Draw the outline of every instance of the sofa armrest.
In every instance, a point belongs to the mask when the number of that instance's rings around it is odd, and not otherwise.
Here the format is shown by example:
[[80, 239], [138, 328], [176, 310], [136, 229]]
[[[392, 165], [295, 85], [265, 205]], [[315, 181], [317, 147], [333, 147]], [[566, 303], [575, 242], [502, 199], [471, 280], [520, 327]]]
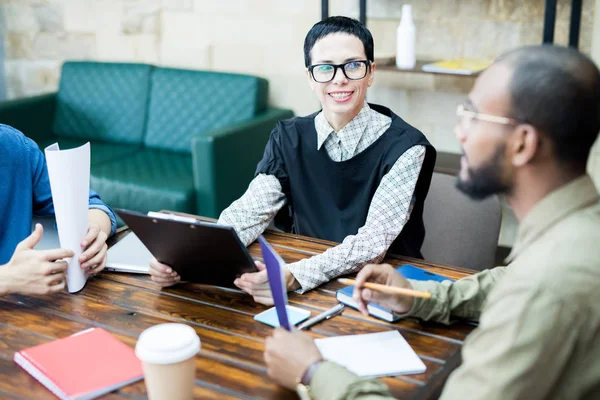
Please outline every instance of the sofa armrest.
[[0, 123], [9, 125], [19, 130], [29, 137], [38, 142], [42, 139], [49, 137], [52, 133], [52, 126], [55, 114], [56, 106], [56, 93], [51, 93], [32, 97], [5, 101], [0, 103]]
[[192, 158], [194, 170], [194, 182], [197, 199], [197, 213], [203, 216], [217, 218], [222, 210], [244, 193], [253, 177], [256, 166], [263, 154], [265, 145], [272, 130], [279, 120], [290, 118], [294, 115], [291, 110], [281, 109], [270, 109], [250, 120], [223, 128], [215, 130], [201, 136], [197, 136], [192, 139]]

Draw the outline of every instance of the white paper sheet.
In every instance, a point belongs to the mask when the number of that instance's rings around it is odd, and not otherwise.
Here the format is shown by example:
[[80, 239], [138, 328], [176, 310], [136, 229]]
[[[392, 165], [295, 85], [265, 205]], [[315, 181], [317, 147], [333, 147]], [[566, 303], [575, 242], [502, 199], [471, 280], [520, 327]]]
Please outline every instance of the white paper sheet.
[[341, 336], [314, 340], [324, 359], [338, 363], [358, 375], [364, 377], [371, 377], [392, 376], [406, 374], [416, 374], [425, 372], [426, 366], [397, 330], [370, 334]]
[[88, 230], [88, 213], [90, 178], [90, 144], [88, 143], [74, 149], [60, 150], [58, 144], [56, 143], [47, 147], [45, 151], [60, 243], [61, 248], [69, 249], [74, 252], [74, 257], [68, 260], [67, 279], [67, 288], [70, 293], [77, 292], [83, 288], [87, 279], [87, 272], [80, 268], [79, 257], [82, 252], [80, 244]]

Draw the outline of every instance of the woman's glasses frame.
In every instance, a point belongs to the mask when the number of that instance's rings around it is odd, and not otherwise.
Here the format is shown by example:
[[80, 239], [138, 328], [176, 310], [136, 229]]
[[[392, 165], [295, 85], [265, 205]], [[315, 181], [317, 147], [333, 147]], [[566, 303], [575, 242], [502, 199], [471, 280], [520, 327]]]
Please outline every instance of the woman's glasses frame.
[[[312, 79], [316, 82], [321, 83], [326, 83], [330, 82], [335, 79], [336, 74], [338, 69], [341, 69], [345, 77], [349, 80], [360, 80], [364, 78], [367, 74], [370, 69], [371, 61], [367, 60], [355, 60], [340, 64], [329, 64], [325, 63], [319, 64], [315, 64], [308, 67], [308, 70], [311, 75]], [[361, 63], [365, 65], [364, 74], [360, 77], [353, 78], [349, 77], [346, 70], [347, 66], [354, 63]], [[328, 66], [333, 67], [333, 74], [331, 78], [327, 80], [320, 80], [316, 78], [314, 73], [314, 69], [321, 66]]]

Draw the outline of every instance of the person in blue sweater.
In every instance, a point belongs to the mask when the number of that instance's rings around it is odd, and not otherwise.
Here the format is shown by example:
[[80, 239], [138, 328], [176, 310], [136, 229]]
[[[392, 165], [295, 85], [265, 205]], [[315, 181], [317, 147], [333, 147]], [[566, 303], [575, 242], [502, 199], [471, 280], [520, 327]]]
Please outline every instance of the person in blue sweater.
[[[37, 224], [33, 233], [31, 231], [32, 216], [54, 215], [54, 208], [45, 158], [36, 143], [14, 128], [0, 124], [0, 295], [15, 293], [30, 295], [55, 293], [64, 290], [66, 283], [66, 275], [67, 263], [61, 259], [72, 257], [74, 253], [69, 249], [35, 250], [35, 245], [42, 239], [43, 231], [41, 224]], [[81, 266], [92, 274], [100, 272], [105, 266], [107, 249], [106, 240], [116, 229], [116, 218], [114, 212], [105, 204], [95, 192], [90, 191], [88, 232], [81, 241], [82, 253], [79, 258]]]

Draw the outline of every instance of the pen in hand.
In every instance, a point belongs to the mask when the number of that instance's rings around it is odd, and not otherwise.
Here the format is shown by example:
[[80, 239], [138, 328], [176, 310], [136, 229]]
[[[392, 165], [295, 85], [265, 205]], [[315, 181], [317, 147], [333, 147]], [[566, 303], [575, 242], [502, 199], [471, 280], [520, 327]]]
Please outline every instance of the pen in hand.
[[[390, 286], [374, 283], [366, 282], [362, 284], [366, 288], [379, 291], [386, 293], [397, 294], [422, 298], [431, 298], [431, 293], [428, 292], [418, 291], [412, 289], [402, 288]], [[345, 285], [355, 285], [356, 281], [352, 279], [341, 278], [336, 280]]]
[[303, 330], [312, 326], [320, 322], [331, 318], [337, 315], [341, 314], [344, 308], [344, 304], [339, 304], [306, 321], [297, 327], [299, 330]]

